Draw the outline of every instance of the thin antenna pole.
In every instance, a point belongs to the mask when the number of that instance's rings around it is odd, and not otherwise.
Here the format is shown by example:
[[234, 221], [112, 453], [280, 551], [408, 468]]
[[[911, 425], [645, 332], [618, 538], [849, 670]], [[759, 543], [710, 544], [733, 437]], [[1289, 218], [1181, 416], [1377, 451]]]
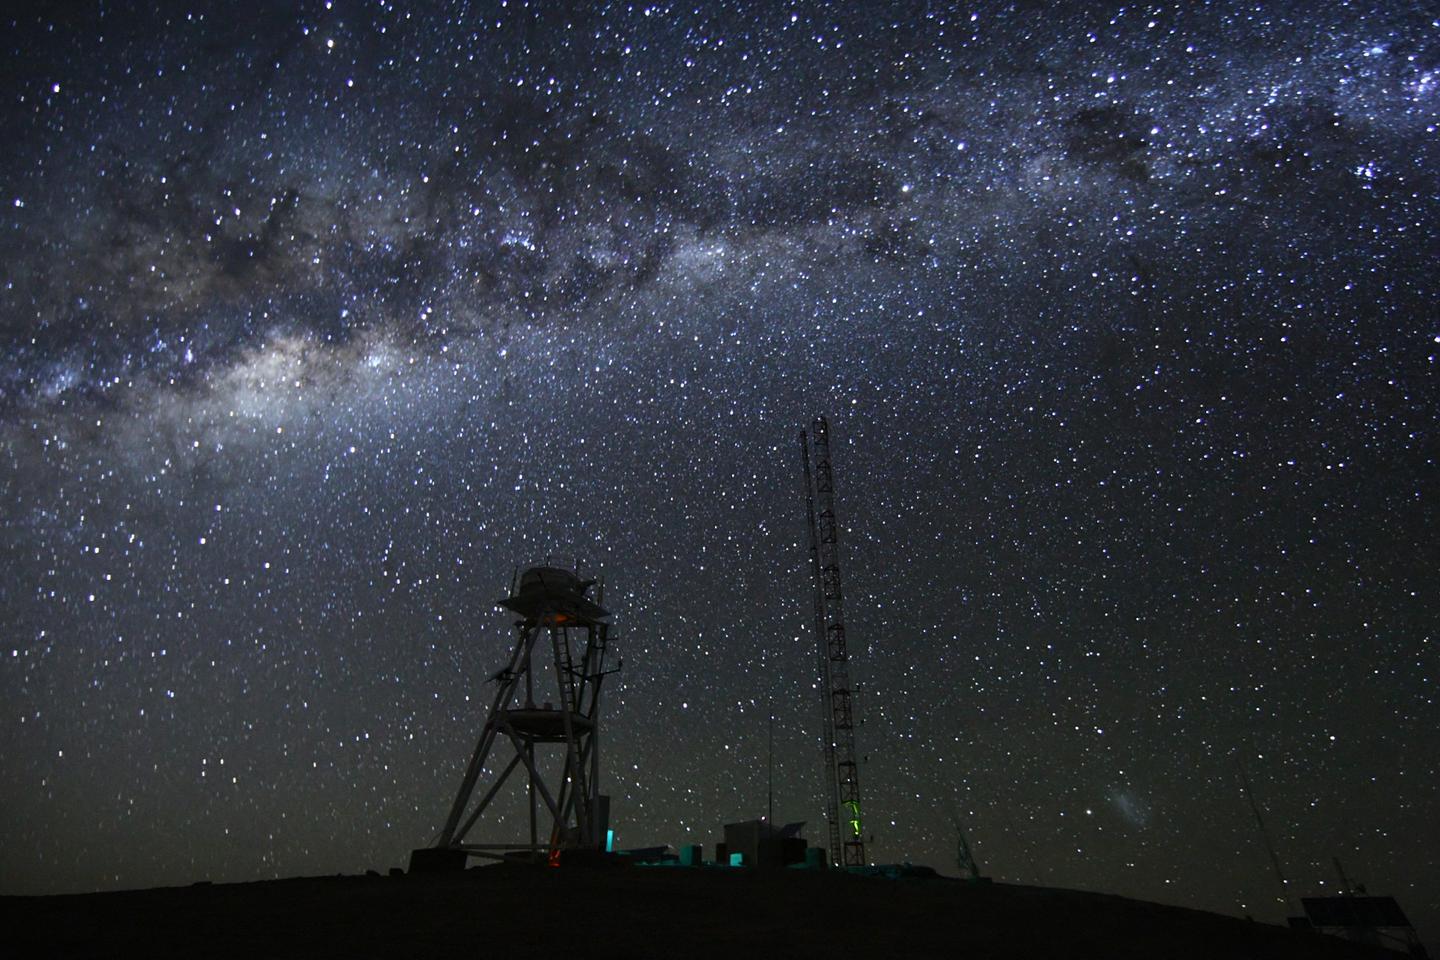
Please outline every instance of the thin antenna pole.
[[1280, 885], [1282, 894], [1281, 899], [1287, 911], [1290, 909], [1290, 901], [1288, 883], [1264, 823], [1258, 803], [1255, 799], [1247, 773], [1238, 752], [1234, 756], [1244, 792], [1253, 814], [1266, 851], [1272, 864], [1275, 875]]
[[773, 825], [773, 809], [774, 803], [773, 780], [773, 747], [774, 715], [772, 710], [769, 717], [768, 732], [767, 788], [767, 824]]

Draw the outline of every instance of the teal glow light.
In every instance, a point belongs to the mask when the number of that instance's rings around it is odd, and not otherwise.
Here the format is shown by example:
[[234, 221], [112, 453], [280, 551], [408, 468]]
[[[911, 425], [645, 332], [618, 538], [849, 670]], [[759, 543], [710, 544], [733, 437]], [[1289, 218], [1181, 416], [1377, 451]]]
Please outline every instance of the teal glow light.
[[606, 835], [605, 848], [605, 853], [613, 853], [614, 833], [614, 829], [607, 829]]

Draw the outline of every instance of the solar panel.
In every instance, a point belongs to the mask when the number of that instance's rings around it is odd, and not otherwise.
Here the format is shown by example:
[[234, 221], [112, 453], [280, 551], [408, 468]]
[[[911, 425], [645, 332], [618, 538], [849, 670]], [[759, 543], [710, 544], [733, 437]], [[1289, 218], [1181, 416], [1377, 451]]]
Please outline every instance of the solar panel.
[[1386, 896], [1339, 896], [1335, 897], [1310, 897], [1301, 899], [1306, 914], [1315, 926], [1338, 927], [1409, 927], [1410, 923], [1394, 898]]

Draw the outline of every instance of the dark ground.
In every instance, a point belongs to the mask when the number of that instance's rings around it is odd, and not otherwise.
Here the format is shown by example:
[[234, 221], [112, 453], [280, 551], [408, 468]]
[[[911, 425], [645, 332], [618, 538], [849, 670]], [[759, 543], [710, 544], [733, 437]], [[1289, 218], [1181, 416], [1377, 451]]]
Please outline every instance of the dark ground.
[[560, 957], [878, 957], [1205, 958], [1392, 958], [1399, 957], [1329, 938], [1217, 915], [1091, 893], [1008, 885], [976, 885], [948, 880], [892, 880], [796, 871], [762, 874], [739, 870], [642, 868], [616, 869], [497, 866], [448, 877], [335, 877], [66, 896], [0, 898], [0, 954], [7, 956], [289, 957], [430, 956]]

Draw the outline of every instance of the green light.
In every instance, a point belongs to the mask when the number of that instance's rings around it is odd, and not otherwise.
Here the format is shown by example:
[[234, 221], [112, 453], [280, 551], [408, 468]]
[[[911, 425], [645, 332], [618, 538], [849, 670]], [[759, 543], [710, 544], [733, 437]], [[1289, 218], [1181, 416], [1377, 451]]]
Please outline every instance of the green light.
[[613, 852], [614, 830], [612, 829], [607, 829], [605, 848], [605, 852], [609, 853]]
[[849, 811], [851, 816], [848, 822], [852, 832], [852, 836], [858, 839], [861, 836], [862, 828], [860, 806], [858, 801], [846, 801], [845, 804]]

